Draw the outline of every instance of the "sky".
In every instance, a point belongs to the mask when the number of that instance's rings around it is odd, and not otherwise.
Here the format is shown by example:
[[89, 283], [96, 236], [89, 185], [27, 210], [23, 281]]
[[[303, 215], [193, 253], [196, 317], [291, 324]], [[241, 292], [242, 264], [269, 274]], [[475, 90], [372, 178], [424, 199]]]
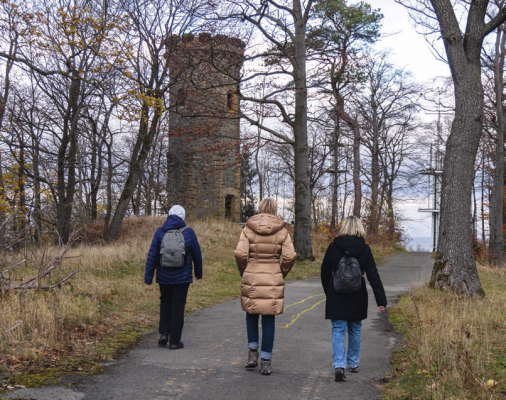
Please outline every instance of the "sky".
[[[406, 9], [392, 0], [364, 0], [375, 9], [379, 8], [383, 14], [382, 33], [385, 37], [376, 45], [376, 49], [383, 50], [388, 49], [392, 51], [391, 58], [398, 67], [406, 67], [419, 82], [428, 83], [434, 78], [442, 76], [449, 76], [450, 72], [448, 65], [436, 59], [431, 52], [429, 45], [421, 34], [417, 33], [413, 22], [409, 16]], [[430, 214], [417, 212], [418, 208], [426, 207], [426, 200], [420, 199], [406, 202], [398, 205], [399, 210], [405, 220], [402, 224], [408, 236], [415, 237], [425, 237], [430, 236]]]

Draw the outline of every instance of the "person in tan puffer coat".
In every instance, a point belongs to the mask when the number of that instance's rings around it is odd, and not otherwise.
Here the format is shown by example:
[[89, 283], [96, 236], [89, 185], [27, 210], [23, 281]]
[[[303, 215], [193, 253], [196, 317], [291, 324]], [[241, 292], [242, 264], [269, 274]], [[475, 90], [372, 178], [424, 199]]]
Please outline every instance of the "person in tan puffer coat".
[[[238, 245], [234, 253], [239, 271], [242, 278], [241, 289], [241, 305], [246, 314], [249, 353], [246, 368], [255, 368], [258, 364], [258, 354], [259, 340], [258, 329], [259, 315], [262, 315], [261, 373], [268, 376], [272, 372], [271, 362], [275, 325], [275, 316], [281, 314], [284, 309], [284, 279], [291, 269], [296, 259], [296, 254], [289, 234], [285, 227], [285, 223], [276, 217], [277, 205], [274, 199], [263, 199], [258, 208], [259, 213], [248, 220], [241, 234]], [[284, 258], [280, 264], [281, 253]]]

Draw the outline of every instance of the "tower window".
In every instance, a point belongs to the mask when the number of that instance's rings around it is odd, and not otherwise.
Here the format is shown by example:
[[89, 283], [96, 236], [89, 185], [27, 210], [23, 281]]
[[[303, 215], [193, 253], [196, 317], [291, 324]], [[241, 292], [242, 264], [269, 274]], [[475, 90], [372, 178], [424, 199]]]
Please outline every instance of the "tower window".
[[227, 96], [227, 108], [229, 111], [233, 109], [233, 95], [232, 93], [228, 93]]

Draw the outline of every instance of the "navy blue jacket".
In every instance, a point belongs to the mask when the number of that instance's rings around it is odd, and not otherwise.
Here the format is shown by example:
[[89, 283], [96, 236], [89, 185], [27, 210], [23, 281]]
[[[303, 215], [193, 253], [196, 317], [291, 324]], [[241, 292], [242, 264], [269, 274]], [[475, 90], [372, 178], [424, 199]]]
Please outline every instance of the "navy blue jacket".
[[362, 284], [359, 292], [348, 294], [334, 292], [333, 285], [332, 272], [336, 270], [340, 259], [344, 256], [346, 251], [358, 261], [363, 275], [365, 273], [373, 291], [377, 305], [380, 306], [387, 306], [387, 301], [386, 296], [370, 247], [366, 244], [364, 239], [356, 236], [337, 236], [329, 246], [324, 257], [321, 268], [321, 282], [326, 295], [326, 304], [325, 315], [326, 319], [353, 321], [363, 320], [367, 318], [368, 304], [368, 293], [364, 277], [362, 275]]
[[155, 232], [147, 258], [145, 270], [145, 278], [144, 282], [147, 284], [152, 284], [155, 271], [156, 269], [156, 282], [160, 284], [180, 284], [193, 282], [192, 273], [192, 260], [195, 268], [195, 275], [197, 279], [201, 279], [203, 274], [201, 250], [195, 232], [190, 227], [186, 228], [183, 232], [187, 257], [185, 266], [181, 268], [170, 269], [159, 267], [161, 243], [166, 231], [173, 229], [178, 229], [186, 226], [185, 222], [179, 217], [175, 215], [170, 215], [162, 226]]

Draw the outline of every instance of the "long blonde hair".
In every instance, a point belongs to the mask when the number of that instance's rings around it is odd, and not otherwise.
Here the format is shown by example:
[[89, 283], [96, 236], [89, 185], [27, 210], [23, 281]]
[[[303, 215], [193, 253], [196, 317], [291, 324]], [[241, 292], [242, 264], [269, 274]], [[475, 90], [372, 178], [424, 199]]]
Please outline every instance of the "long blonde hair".
[[260, 203], [258, 207], [258, 213], [264, 213], [271, 214], [275, 216], [277, 212], [277, 204], [275, 200], [270, 198], [264, 198]]
[[342, 222], [341, 226], [339, 230], [339, 236], [356, 236], [364, 238], [366, 236], [364, 227], [360, 219], [354, 216], [347, 216]]

